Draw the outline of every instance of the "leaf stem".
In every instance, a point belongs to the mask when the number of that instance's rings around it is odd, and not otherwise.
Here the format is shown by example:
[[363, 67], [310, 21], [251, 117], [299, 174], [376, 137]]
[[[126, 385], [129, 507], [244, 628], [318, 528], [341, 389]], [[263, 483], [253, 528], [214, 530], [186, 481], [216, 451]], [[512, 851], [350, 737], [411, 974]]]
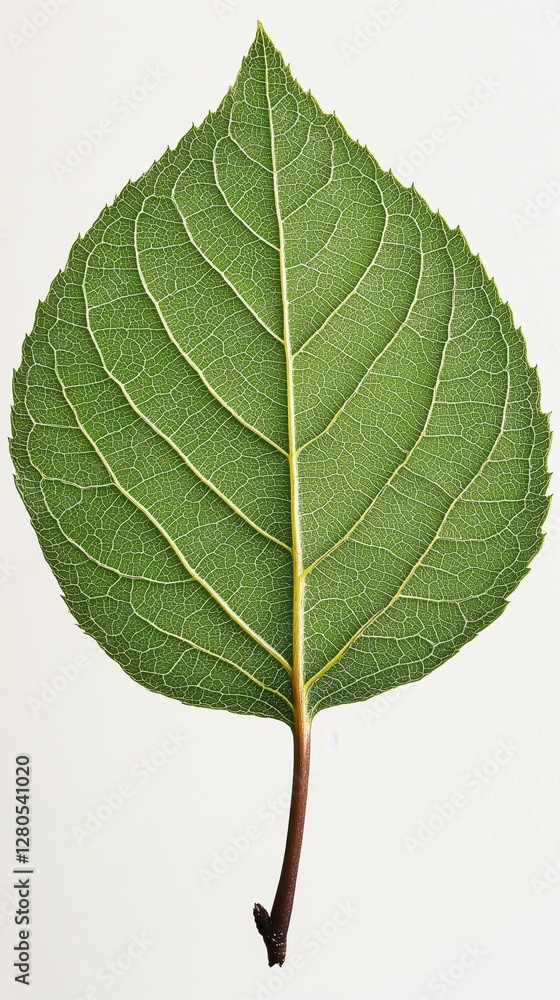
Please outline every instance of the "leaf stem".
[[310, 751], [310, 722], [303, 716], [300, 724], [294, 728], [294, 758], [292, 792], [286, 844], [282, 868], [276, 894], [270, 915], [261, 904], [256, 903], [253, 910], [256, 925], [265, 942], [267, 950], [269, 966], [282, 965], [286, 957], [287, 937], [293, 905], [303, 836], [309, 779]]

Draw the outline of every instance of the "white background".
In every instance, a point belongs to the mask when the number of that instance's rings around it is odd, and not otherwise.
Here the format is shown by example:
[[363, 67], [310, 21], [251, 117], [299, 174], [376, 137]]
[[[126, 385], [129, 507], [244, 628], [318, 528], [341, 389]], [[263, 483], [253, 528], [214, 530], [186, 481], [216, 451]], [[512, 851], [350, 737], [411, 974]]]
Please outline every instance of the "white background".
[[[454, 999], [559, 1000], [558, 923], [560, 916], [560, 672], [556, 653], [560, 502], [553, 500], [545, 545], [501, 618], [434, 674], [388, 698], [324, 712], [314, 724], [313, 777], [302, 863], [284, 982], [266, 966], [264, 947], [252, 924], [252, 903], [272, 901], [283, 850], [291, 754], [289, 730], [274, 722], [185, 707], [136, 686], [80, 632], [66, 609], [12, 483], [9, 459], [3, 469], [7, 516], [1, 547], [0, 596], [6, 635], [1, 731], [0, 993], [9, 1000], [24, 994], [13, 980], [15, 929], [11, 913], [14, 753], [33, 756], [33, 995], [43, 1000], [184, 1000], [267, 1000], [278, 993], [295, 998], [416, 1000], [452, 994]], [[553, 409], [560, 361], [558, 257], [560, 213], [560, 0], [402, 0], [382, 31], [371, 17], [389, 2], [294, 0], [71, 0], [24, 38], [40, 0], [4, 1], [1, 14], [2, 88], [10, 103], [4, 128], [2, 233], [3, 313], [2, 417], [7, 435], [11, 369], [19, 364], [21, 341], [78, 232], [86, 231], [106, 203], [218, 103], [233, 80], [260, 18], [304, 86], [389, 168], [422, 192], [453, 226], [459, 223], [525, 331], [531, 363], [539, 365], [545, 410]], [[114, 127], [96, 149], [59, 179], [53, 166], [106, 116]], [[134, 793], [92, 834], [79, 845], [75, 830], [125, 781]], [[164, 78], [124, 117], [120, 97], [138, 87], [150, 66]], [[168, 730], [187, 737], [175, 754], [156, 753], [146, 782], [140, 762], [163, 746]], [[438, 808], [460, 793], [463, 805], [427, 840]], [[251, 824], [259, 836], [237, 859], [230, 843]], [[140, 958], [126, 957], [134, 933], [151, 941]], [[210, 871], [226, 851], [225, 871], [205, 886], [200, 869]], [[351, 905], [351, 918], [333, 934], [338, 904]], [[460, 963], [468, 944], [477, 956], [468, 969]], [[425, 846], [410, 846], [424, 822]], [[437, 145], [428, 141], [435, 128], [444, 132]]]

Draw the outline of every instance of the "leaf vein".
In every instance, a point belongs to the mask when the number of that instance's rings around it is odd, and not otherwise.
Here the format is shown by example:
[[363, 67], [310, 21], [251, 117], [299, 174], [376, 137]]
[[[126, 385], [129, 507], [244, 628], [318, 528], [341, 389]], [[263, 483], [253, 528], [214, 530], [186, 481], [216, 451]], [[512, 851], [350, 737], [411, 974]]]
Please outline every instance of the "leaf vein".
[[384, 202], [383, 193], [377, 184], [380, 195], [380, 200], [385, 213], [385, 220], [380, 239], [372, 259], [354, 286], [344, 297], [320, 325], [293, 354], [294, 359], [302, 353], [316, 336], [321, 333], [334, 317], [352, 297], [370, 272], [374, 266], [380, 252], [383, 246], [383, 237], [387, 227], [388, 221], [388, 212]]
[[91, 437], [81, 422], [76, 411], [67, 394], [66, 389], [60, 375], [56, 358], [56, 350], [51, 341], [49, 340], [54, 356], [54, 370], [65, 398], [75, 416], [78, 427], [90, 443], [118, 489], [156, 528], [175, 554], [180, 562], [195, 581], [213, 598], [216, 603], [253, 641], [276, 659], [291, 674], [291, 668], [287, 660], [245, 622], [213, 588], [189, 563], [175, 542], [149, 510], [137, 500], [122, 486], [97, 444]]
[[313, 684], [339, 661], [344, 654], [364, 633], [369, 627], [391, 608], [402, 595], [405, 588], [423, 563], [426, 557], [441, 536], [441, 531], [451, 512], [487, 466], [503, 435], [509, 403], [511, 380], [509, 368], [509, 345], [504, 335], [502, 326], [500, 322], [500, 329], [506, 348], [508, 362], [506, 366], [507, 380], [506, 390], [502, 413], [502, 418], [499, 430], [489, 451], [481, 465], [450, 505], [446, 511], [432, 540], [418, 559], [393, 597], [381, 610], [374, 615], [359, 629], [333, 658], [306, 682], [307, 688]]
[[[188, 353], [184, 351], [170, 329], [162, 313], [159, 301], [153, 296], [148, 287], [140, 264], [137, 234], [138, 216], [135, 223], [135, 234], [134, 241], [138, 273], [144, 289], [154, 306], [158, 315], [164, 331], [181, 356], [198, 376], [212, 397], [237, 421], [248, 430], [287, 458], [289, 453], [283, 448], [236, 412], [212, 386], [206, 378], [203, 372], [193, 360]], [[154, 197], [150, 194], [149, 198]]]
[[311, 444], [315, 443], [330, 431], [351, 401], [358, 393], [373, 371], [376, 365], [395, 342], [408, 323], [413, 309], [416, 304], [423, 274], [422, 236], [420, 229], [417, 225], [420, 235], [420, 266], [414, 294], [405, 317], [394, 333], [374, 358], [352, 392], [345, 400], [322, 431], [301, 445], [298, 451], [300, 453]]
[[175, 208], [183, 223], [184, 228], [187, 235], [192, 244], [211, 269], [227, 284], [234, 293], [237, 298], [254, 317], [262, 328], [280, 343], [284, 343], [283, 339], [274, 332], [262, 319], [253, 308], [246, 300], [228, 277], [208, 256], [197, 243], [189, 228], [187, 221], [180, 208], [175, 196], [175, 191], [182, 174], [180, 174], [175, 183], [171, 196], [171, 200]]
[[216, 143], [214, 147], [212, 159], [215, 184], [222, 197], [225, 204], [230, 212], [252, 235], [278, 253], [280, 248], [255, 231], [247, 222], [232, 206], [219, 180], [216, 158], [216, 152], [220, 143], [224, 141], [222, 137]]
[[[362, 524], [383, 494], [399, 473], [408, 463], [417, 448], [423, 439], [432, 414], [444, 364], [446, 352], [451, 336], [451, 328], [455, 306], [455, 280], [454, 281], [452, 295], [451, 311], [447, 326], [447, 334], [442, 350], [438, 371], [433, 389], [431, 401], [422, 430], [402, 461], [398, 464], [389, 478], [383, 485], [360, 516], [342, 537], [327, 550], [315, 559], [304, 571], [304, 575], [307, 575], [351, 537], [356, 529]], [[455, 278], [455, 266], [451, 254], [448, 254], [452, 265], [453, 273]]]
[[289, 546], [261, 527], [248, 516], [209, 479], [202, 473], [172, 439], [151, 420], [143, 412], [135, 403], [122, 382], [111, 372], [106, 363], [102, 351], [91, 326], [85, 283], [87, 274], [87, 263], [86, 265], [82, 287], [85, 305], [87, 329], [99, 356], [102, 367], [109, 379], [117, 385], [131, 408], [150, 429], [169, 445], [196, 477], [201, 482], [208, 488], [238, 516], [253, 529], [264, 537], [291, 552], [290, 546]]

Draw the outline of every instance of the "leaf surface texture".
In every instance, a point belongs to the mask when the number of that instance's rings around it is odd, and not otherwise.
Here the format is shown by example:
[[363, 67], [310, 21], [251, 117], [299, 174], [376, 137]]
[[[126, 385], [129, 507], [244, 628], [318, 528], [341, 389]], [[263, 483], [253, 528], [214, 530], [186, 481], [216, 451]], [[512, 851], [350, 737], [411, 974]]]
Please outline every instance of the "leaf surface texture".
[[538, 381], [510, 312], [459, 230], [451, 230], [414, 189], [405, 188], [300, 88], [267, 36], [260, 29], [235, 83], [218, 109], [123, 192], [76, 245], [41, 306], [16, 375], [12, 449], [19, 487], [48, 560], [76, 619], [140, 684], [188, 703], [292, 721], [294, 529], [301, 559], [303, 673], [310, 712], [363, 698], [426, 675], [499, 615], [539, 546], [546, 509], [548, 425], [540, 410]]

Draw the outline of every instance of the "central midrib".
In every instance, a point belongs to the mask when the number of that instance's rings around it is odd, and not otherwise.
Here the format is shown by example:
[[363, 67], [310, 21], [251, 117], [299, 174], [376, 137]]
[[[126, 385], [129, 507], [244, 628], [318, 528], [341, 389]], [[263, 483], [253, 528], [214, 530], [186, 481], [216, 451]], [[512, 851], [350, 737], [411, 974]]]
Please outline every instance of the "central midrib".
[[265, 88], [268, 111], [270, 134], [274, 202], [279, 234], [279, 262], [283, 317], [283, 324], [286, 365], [287, 392], [288, 448], [292, 542], [293, 592], [292, 613], [292, 684], [294, 700], [294, 716], [295, 728], [301, 733], [309, 727], [304, 670], [304, 590], [302, 541], [299, 511], [299, 486], [293, 376], [293, 364], [289, 316], [289, 306], [286, 277], [285, 244], [278, 186], [278, 173], [276, 160], [275, 135], [269, 88], [268, 63], [265, 40], [263, 38], [263, 48], [265, 72]]

